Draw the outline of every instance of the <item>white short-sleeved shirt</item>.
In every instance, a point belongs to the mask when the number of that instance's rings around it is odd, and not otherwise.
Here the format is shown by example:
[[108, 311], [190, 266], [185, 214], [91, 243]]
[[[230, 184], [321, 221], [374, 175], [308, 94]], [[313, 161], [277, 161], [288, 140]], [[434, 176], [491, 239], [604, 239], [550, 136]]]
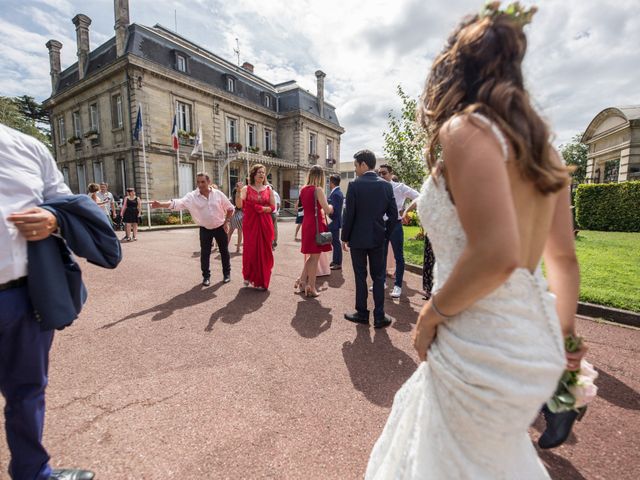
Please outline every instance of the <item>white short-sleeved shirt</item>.
[[6, 219], [8, 215], [36, 206], [52, 198], [72, 194], [48, 149], [34, 138], [0, 124], [0, 284], [23, 277], [27, 274], [27, 241], [18, 231], [14, 224]]
[[403, 183], [391, 181], [394, 196], [399, 214], [398, 218], [401, 218], [400, 212], [403, 210], [406, 199], [413, 200], [419, 196], [419, 192]]
[[208, 229], [216, 229], [224, 224], [227, 211], [233, 211], [234, 207], [226, 196], [220, 191], [210, 187], [210, 192], [208, 197], [202, 195], [198, 189], [188, 193], [182, 199], [173, 199], [171, 208], [175, 210], [187, 209], [196, 223], [201, 226]]

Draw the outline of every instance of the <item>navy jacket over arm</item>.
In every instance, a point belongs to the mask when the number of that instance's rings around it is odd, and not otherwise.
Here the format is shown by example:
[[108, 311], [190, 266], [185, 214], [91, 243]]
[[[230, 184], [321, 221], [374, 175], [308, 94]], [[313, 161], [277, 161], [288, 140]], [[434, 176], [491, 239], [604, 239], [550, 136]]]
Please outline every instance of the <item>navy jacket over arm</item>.
[[344, 196], [339, 187], [338, 187], [328, 196], [328, 203], [333, 206], [334, 210], [332, 214], [328, 217], [332, 220], [328, 228], [332, 231], [338, 231], [342, 226], [342, 212], [344, 200]]
[[[391, 184], [373, 173], [366, 173], [350, 183], [347, 191], [345, 212], [342, 223], [342, 241], [349, 243], [350, 248], [370, 249], [382, 246], [398, 223], [398, 214]], [[386, 213], [387, 218], [386, 223], [383, 217]]]
[[85, 195], [72, 195], [55, 198], [39, 206], [50, 211], [56, 216], [62, 238], [53, 235], [41, 241], [28, 242], [28, 289], [35, 316], [43, 330], [60, 329], [69, 325], [77, 318], [87, 297], [87, 291], [82, 282], [80, 267], [73, 257], [72, 252], [92, 263], [107, 268], [115, 268], [122, 258], [121, 247], [116, 235], [104, 213], [91, 198]]

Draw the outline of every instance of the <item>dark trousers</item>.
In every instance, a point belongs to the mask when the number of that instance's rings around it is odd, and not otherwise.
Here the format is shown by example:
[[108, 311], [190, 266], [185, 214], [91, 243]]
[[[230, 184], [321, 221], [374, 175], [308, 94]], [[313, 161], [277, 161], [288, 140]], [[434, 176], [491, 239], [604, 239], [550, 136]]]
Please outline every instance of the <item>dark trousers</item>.
[[385, 267], [386, 265], [389, 248], [389, 244], [391, 245], [392, 253], [393, 253], [396, 265], [395, 270], [395, 278], [394, 285], [402, 288], [403, 277], [405, 268], [404, 251], [403, 253], [404, 241], [404, 235], [402, 225], [397, 225], [391, 233], [389, 240], [385, 245]]
[[384, 291], [385, 267], [384, 245], [370, 249], [350, 248], [353, 268], [355, 276], [356, 292], [356, 310], [358, 314], [365, 318], [369, 318], [369, 311], [367, 307], [368, 290], [366, 281], [367, 275], [367, 261], [368, 259], [371, 277], [373, 281], [374, 317], [375, 320], [380, 320], [384, 318]]
[[343, 260], [342, 256], [343, 256], [341, 245], [340, 236], [340, 229], [333, 229], [329, 228], [329, 230], [332, 234], [332, 263], [336, 265], [341, 265]]
[[203, 278], [210, 278], [210, 262], [211, 250], [213, 243], [213, 239], [215, 238], [221, 257], [223, 271], [223, 275], [229, 275], [231, 271], [230, 258], [228, 247], [228, 238], [223, 226], [213, 229], [207, 229], [203, 227], [199, 227], [200, 246], [201, 250], [200, 255], [201, 263], [201, 267]]
[[45, 406], [45, 390], [48, 380], [48, 358], [54, 331], [41, 331], [33, 315], [33, 311], [29, 300], [26, 286], [0, 291], [0, 390], [5, 400], [5, 427], [7, 441], [11, 456], [9, 467], [9, 475], [15, 479], [47, 479], [51, 472], [48, 462], [50, 458], [41, 442], [44, 424]]

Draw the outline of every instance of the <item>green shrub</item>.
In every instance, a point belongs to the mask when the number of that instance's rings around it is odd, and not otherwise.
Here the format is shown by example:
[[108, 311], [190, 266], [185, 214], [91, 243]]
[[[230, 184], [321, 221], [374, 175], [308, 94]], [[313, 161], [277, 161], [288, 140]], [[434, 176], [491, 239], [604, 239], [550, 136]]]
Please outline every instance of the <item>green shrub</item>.
[[620, 183], [594, 184], [583, 184], [578, 186], [575, 202], [576, 208], [576, 219], [580, 228], [589, 230], [631, 232], [640, 232], [640, 181], [629, 181]]

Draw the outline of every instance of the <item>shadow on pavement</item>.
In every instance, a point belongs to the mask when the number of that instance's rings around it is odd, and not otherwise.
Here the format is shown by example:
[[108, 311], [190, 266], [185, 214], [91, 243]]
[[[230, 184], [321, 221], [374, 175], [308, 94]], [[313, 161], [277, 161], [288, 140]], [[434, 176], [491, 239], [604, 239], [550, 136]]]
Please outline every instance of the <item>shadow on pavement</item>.
[[400, 387], [415, 370], [418, 365], [411, 357], [401, 350], [393, 346], [385, 329], [375, 330], [365, 325], [356, 325], [356, 337], [353, 342], [343, 342], [342, 351], [343, 357], [355, 389], [363, 393], [369, 402], [385, 407], [391, 406], [395, 394]]
[[245, 315], [252, 313], [259, 309], [270, 295], [270, 290], [259, 290], [245, 287], [239, 290], [235, 298], [222, 308], [214, 312], [210, 318], [208, 324], [205, 328], [206, 333], [212, 331], [214, 324], [219, 320], [225, 323], [232, 324], [240, 322]]
[[215, 292], [222, 284], [221, 282], [209, 287], [203, 287], [200, 283], [189, 290], [174, 297], [164, 303], [146, 309], [139, 312], [133, 313], [117, 321], [104, 325], [99, 328], [107, 329], [115, 326], [127, 320], [131, 319], [155, 312], [155, 314], [152, 318], [153, 322], [165, 319], [171, 316], [175, 311], [201, 303], [209, 301], [215, 297]]
[[586, 480], [586, 477], [583, 476], [570, 461], [560, 456], [555, 454], [548, 450], [537, 449], [539, 456], [544, 463], [552, 479]]
[[615, 377], [596, 367], [599, 375], [595, 382], [598, 387], [598, 396], [619, 407], [630, 410], [640, 410], [640, 393], [627, 385]]
[[322, 306], [317, 299], [303, 299], [297, 303], [296, 313], [291, 322], [292, 326], [302, 338], [314, 338], [326, 331], [331, 327], [332, 318], [331, 313], [331, 309]]

